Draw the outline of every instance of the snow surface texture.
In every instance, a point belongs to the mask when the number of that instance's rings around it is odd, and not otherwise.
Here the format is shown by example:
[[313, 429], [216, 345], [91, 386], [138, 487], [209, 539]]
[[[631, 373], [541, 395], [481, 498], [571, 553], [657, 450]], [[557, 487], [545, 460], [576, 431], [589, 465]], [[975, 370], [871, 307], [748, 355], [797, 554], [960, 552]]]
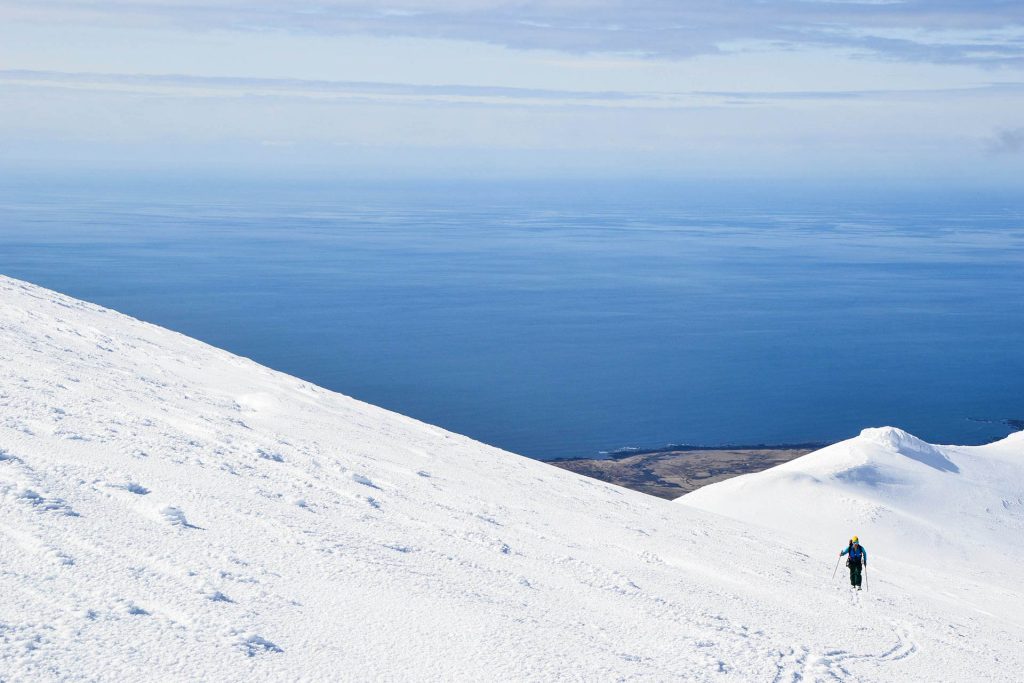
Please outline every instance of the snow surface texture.
[[[693, 495], [692, 504], [739, 516], [739, 520], [597, 482], [338, 395], [171, 332], [21, 282], [0, 277], [0, 680], [239, 680], [407, 680], [1012, 681], [1024, 671], [1024, 599], [1021, 594], [1022, 437], [983, 448], [932, 447], [896, 430], [877, 430], [771, 471], [715, 485]], [[871, 553], [868, 593], [852, 594], [840, 574], [830, 579], [841, 543], [858, 531]]]

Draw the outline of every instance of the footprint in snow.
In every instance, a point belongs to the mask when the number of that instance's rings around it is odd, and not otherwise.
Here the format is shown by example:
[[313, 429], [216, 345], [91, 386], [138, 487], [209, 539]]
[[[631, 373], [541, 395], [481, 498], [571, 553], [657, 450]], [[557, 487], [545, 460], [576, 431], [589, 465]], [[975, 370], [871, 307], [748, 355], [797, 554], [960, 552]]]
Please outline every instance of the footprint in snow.
[[257, 450], [257, 454], [260, 459], [268, 460], [273, 462], [284, 463], [284, 457], [279, 453], [259, 448]]
[[157, 514], [160, 519], [169, 525], [183, 528], [194, 529], [201, 529], [201, 527], [196, 526], [188, 522], [184, 512], [179, 508], [171, 505], [167, 505], [157, 509]]
[[351, 476], [353, 481], [355, 482], [374, 489], [381, 490], [381, 487], [376, 484], [369, 478], [363, 475], [354, 472]]
[[112, 489], [122, 490], [137, 495], [148, 495], [151, 491], [147, 488], [137, 483], [130, 481], [122, 483], [107, 483], [106, 486]]
[[279, 646], [263, 637], [256, 634], [244, 634], [239, 636], [235, 640], [235, 646], [242, 650], [249, 657], [254, 657], [260, 654], [269, 653], [282, 653], [283, 651]]
[[390, 544], [382, 544], [384, 548], [397, 552], [405, 554], [416, 552], [418, 549], [412, 546], [400, 543], [392, 543]]
[[[71, 517], [77, 517], [80, 515], [72, 509], [63, 499], [57, 498], [48, 498], [29, 488], [19, 487], [13, 491], [13, 497], [34, 507], [39, 510], [49, 512], [54, 512]], [[6, 493], [6, 492], [0, 489], [0, 493]]]

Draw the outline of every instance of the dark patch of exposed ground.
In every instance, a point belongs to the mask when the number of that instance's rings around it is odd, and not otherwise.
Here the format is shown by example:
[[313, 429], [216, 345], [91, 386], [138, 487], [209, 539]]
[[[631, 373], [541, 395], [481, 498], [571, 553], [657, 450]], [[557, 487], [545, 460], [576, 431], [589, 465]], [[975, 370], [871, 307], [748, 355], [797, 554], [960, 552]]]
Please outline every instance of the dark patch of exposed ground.
[[629, 455], [620, 455], [610, 459], [579, 459], [552, 461], [550, 464], [590, 477], [666, 499], [673, 499], [706, 485], [740, 475], [764, 470], [789, 461], [813, 451], [820, 447], [801, 446], [774, 448], [755, 447], [749, 448], [696, 448], [673, 451], [636, 453]]

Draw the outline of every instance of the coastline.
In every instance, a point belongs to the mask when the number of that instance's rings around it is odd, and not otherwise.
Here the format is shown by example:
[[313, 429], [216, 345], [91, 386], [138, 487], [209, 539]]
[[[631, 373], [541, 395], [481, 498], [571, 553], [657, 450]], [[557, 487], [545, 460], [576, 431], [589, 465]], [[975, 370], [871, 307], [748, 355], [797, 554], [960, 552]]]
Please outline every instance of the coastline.
[[[674, 499], [707, 485], [745, 474], [762, 471], [792, 460], [830, 445], [826, 441], [788, 444], [727, 445], [707, 446], [684, 444], [672, 444], [658, 448], [622, 448], [588, 458], [570, 458], [545, 461], [551, 465], [606, 482], [666, 499]], [[1024, 420], [1004, 418], [998, 419], [968, 418], [972, 421], [1006, 425], [1011, 433], [1024, 430]], [[989, 443], [1006, 437], [1002, 436], [982, 442]]]
[[823, 448], [829, 444], [782, 444], [778, 445], [739, 446], [671, 446], [660, 449], [617, 451], [604, 458], [578, 458], [548, 461], [551, 465], [613, 484], [665, 499], [674, 499], [707, 485], [741, 475], [765, 470]]
[[677, 453], [708, 452], [730, 451], [728, 452], [749, 451], [807, 450], [808, 452], [830, 446], [831, 442], [804, 442], [798, 443], [763, 444], [731, 444], [709, 445], [679, 444], [669, 444], [665, 446], [652, 448], [626, 447], [610, 451], [602, 451], [598, 457], [578, 457], [562, 458], [547, 461], [551, 463], [559, 463], [573, 461], [605, 461], [609, 460], [620, 461], [633, 456], [642, 456]]

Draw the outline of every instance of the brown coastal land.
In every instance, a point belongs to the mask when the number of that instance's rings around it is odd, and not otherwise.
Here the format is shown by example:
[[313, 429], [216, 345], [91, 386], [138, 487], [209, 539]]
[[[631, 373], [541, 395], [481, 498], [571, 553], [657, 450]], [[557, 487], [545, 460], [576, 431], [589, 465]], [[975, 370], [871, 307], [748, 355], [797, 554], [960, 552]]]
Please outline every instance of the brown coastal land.
[[801, 444], [790, 446], [768, 447], [687, 447], [674, 450], [633, 452], [614, 455], [606, 459], [573, 459], [550, 461], [552, 465], [607, 482], [666, 499], [673, 499], [706, 485], [743, 474], [761, 471], [789, 461], [823, 447], [825, 444]]

